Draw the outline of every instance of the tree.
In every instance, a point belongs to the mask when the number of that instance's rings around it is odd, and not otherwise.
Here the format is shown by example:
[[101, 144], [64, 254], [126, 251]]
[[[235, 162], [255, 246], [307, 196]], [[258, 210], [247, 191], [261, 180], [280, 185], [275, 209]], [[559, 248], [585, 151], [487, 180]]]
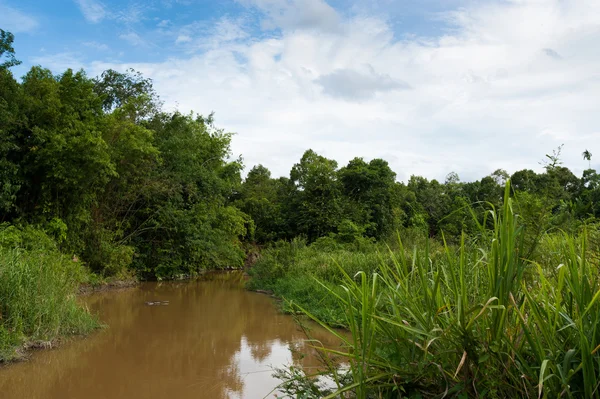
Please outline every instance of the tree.
[[17, 195], [23, 182], [19, 160], [19, 155], [20, 148], [17, 136], [24, 118], [22, 113], [23, 97], [22, 88], [14, 78], [8, 69], [0, 68], [0, 216], [0, 220], [7, 220], [16, 209], [16, 205]]
[[584, 171], [581, 181], [582, 181], [582, 189], [576, 200], [578, 218], [586, 218], [590, 216], [596, 217], [600, 217], [600, 175], [595, 170], [590, 168]]
[[296, 193], [299, 199], [299, 207], [296, 222], [300, 233], [304, 234], [312, 241], [331, 232], [335, 232], [338, 225], [341, 221], [342, 206], [341, 185], [337, 178], [337, 162], [319, 155], [312, 150], [307, 150], [303, 155], [299, 163], [295, 164], [290, 173], [291, 180], [296, 186]]
[[13, 66], [21, 64], [21, 62], [15, 58], [15, 51], [13, 47], [14, 35], [11, 33], [0, 29], [0, 62], [4, 56], [5, 62], [0, 63], [0, 69], [7, 69]]
[[80, 254], [83, 261], [97, 273], [117, 274], [133, 264], [141, 277], [167, 277], [196, 273], [199, 269], [241, 265], [244, 257], [240, 241], [252, 227], [252, 222], [241, 210], [231, 205], [231, 199], [241, 186], [241, 160], [229, 160], [231, 135], [213, 127], [212, 117], [159, 112], [160, 103], [149, 80], [136, 73], [108, 71], [100, 79], [90, 80], [84, 72], [68, 70], [58, 76], [41, 67], [33, 67], [20, 82], [16, 82], [7, 68], [0, 68], [0, 219], [8, 223], [33, 224], [55, 238], [63, 251]]
[[592, 155], [591, 152], [586, 149], [586, 150], [582, 153], [583, 159], [588, 161], [588, 169], [591, 169], [591, 159]]
[[246, 235], [250, 220], [244, 213], [229, 202], [233, 194], [239, 190], [241, 182], [240, 172], [242, 167], [241, 160], [229, 160], [232, 134], [210, 126], [205, 118], [191, 114], [185, 115], [178, 113], [157, 113], [145, 126], [154, 133], [154, 142], [161, 155], [161, 162], [152, 173], [152, 193], [149, 202], [135, 214], [131, 224], [137, 227], [131, 240], [139, 253], [134, 262], [134, 266], [143, 276], [165, 278], [193, 274], [205, 268], [220, 268], [242, 265], [244, 257], [240, 239]]
[[69, 70], [56, 77], [49, 70], [34, 66], [23, 78], [23, 112], [25, 116], [16, 134], [19, 150], [16, 156], [20, 165], [24, 182], [17, 196], [17, 201], [20, 213], [30, 221], [42, 222], [56, 218], [63, 219], [69, 228], [71, 243], [75, 249], [82, 246], [80, 232], [89, 222], [91, 205], [98, 199], [98, 195], [115, 173], [115, 167], [110, 158], [107, 145], [102, 136], [103, 118], [100, 100], [93, 90], [93, 83], [82, 71], [75, 73]]
[[447, 174], [446, 179], [444, 184], [446, 185], [455, 186], [459, 184], [460, 183], [460, 179], [459, 175], [455, 172], [451, 172]]
[[160, 184], [157, 175], [162, 160], [160, 152], [156, 145], [153, 131], [129, 118], [129, 104], [126, 103], [105, 116], [103, 131], [103, 138], [108, 146], [108, 152], [116, 173], [105, 186], [92, 206], [92, 219], [88, 225], [85, 250], [82, 254], [90, 266], [95, 270], [103, 270], [109, 274], [122, 270], [131, 263], [134, 248], [130, 246], [131, 239], [147, 226], [148, 220], [138, 217], [141, 212], [152, 203], [153, 199], [163, 193], [164, 185]]
[[490, 175], [495, 181], [499, 186], [504, 186], [506, 182], [509, 178], [510, 177], [508, 173], [503, 169], [497, 169]]
[[254, 223], [255, 230], [254, 237], [257, 242], [262, 244], [282, 238], [286, 238], [284, 219], [281, 210], [281, 201], [278, 197], [278, 181], [271, 178], [271, 173], [267, 168], [262, 165], [256, 165], [249, 172], [241, 187], [238, 200], [234, 204], [251, 217]]
[[367, 236], [381, 238], [392, 232], [398, 225], [395, 214], [400, 207], [398, 194], [395, 189], [396, 175], [391, 169], [386, 161], [382, 159], [374, 159], [367, 163], [361, 158], [354, 158], [344, 167], [338, 173], [342, 188], [345, 204], [344, 215], [364, 229]]
[[124, 73], [110, 69], [104, 72], [94, 80], [95, 90], [102, 100], [102, 106], [105, 112], [110, 112], [118, 108], [127, 109], [129, 112], [129, 117], [136, 121], [140, 119], [149, 119], [160, 110], [161, 104], [157, 94], [154, 90], [152, 80], [144, 77], [141, 73], [130, 68]]
[[503, 190], [503, 186], [498, 183], [497, 179], [490, 175], [485, 177], [478, 181], [468, 183], [463, 186], [463, 191], [472, 203], [483, 203], [483, 207], [489, 207], [488, 203], [498, 207], [502, 202]]
[[528, 169], [524, 169], [513, 173], [510, 179], [511, 181], [511, 188], [515, 191], [524, 191], [531, 192], [535, 191], [539, 177], [533, 170]]
[[448, 215], [452, 200], [445, 192], [445, 187], [436, 180], [429, 181], [424, 177], [412, 175], [407, 185], [408, 189], [414, 193], [417, 205], [420, 209], [416, 212], [423, 215], [427, 223], [429, 235], [432, 236], [439, 234], [439, 223], [444, 216]]
[[556, 201], [569, 201], [575, 198], [579, 193], [581, 186], [581, 180], [576, 177], [568, 168], [562, 166], [558, 166], [539, 176], [536, 189], [538, 193]]

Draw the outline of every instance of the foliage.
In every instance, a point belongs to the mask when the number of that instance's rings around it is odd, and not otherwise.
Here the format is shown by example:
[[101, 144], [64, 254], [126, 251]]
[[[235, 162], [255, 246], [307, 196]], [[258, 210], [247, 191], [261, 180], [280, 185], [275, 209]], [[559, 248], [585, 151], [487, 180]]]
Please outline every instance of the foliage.
[[[242, 238], [253, 233], [253, 221], [231, 203], [241, 183], [241, 159], [230, 160], [230, 144], [232, 135], [214, 127], [212, 117], [163, 112], [151, 81], [132, 69], [124, 73], [109, 70], [92, 80], [83, 71], [68, 71], [55, 76], [48, 70], [36, 65], [18, 83], [7, 68], [0, 68], [0, 220], [21, 226], [36, 225], [54, 238], [62, 252], [76, 255], [95, 272], [107, 276], [122, 274], [132, 268], [145, 278], [165, 278], [194, 274], [202, 269], [242, 266], [244, 258]], [[2, 31], [2, 51], [12, 56], [12, 35]]]
[[[27, 340], [47, 340], [67, 332], [84, 332], [95, 326], [94, 320], [76, 305], [72, 295], [78, 282], [134, 274], [152, 280], [198, 275], [202, 270], [244, 266], [245, 247], [264, 248], [252, 270], [249, 288], [267, 290], [288, 300], [281, 305], [289, 313], [303, 312], [327, 326], [346, 326], [351, 332], [344, 355], [350, 360], [351, 383], [331, 369], [339, 389], [360, 397], [429, 396], [545, 396], [590, 397], [597, 394], [600, 361], [598, 357], [598, 218], [600, 214], [600, 175], [591, 166], [591, 151], [581, 153], [588, 166], [580, 178], [562, 164], [560, 147], [546, 156], [539, 173], [525, 168], [511, 175], [500, 169], [476, 181], [464, 182], [452, 171], [443, 182], [415, 175], [402, 184], [384, 159], [353, 158], [344, 167], [309, 148], [285, 177], [273, 177], [267, 168], [258, 164], [242, 179], [243, 159], [231, 157], [232, 134], [215, 127], [212, 113], [208, 117], [164, 111], [151, 80], [132, 70], [124, 72], [109, 70], [94, 78], [70, 69], [57, 75], [37, 65], [17, 82], [9, 68], [17, 64], [11, 32], [0, 32], [0, 134], [0, 359], [13, 357], [15, 348]], [[308, 397], [320, 388], [292, 372], [298, 383], [286, 387]]]
[[[356, 273], [342, 262], [338, 264], [340, 288], [334, 288], [327, 279], [316, 278], [314, 283], [329, 292], [324, 302], [335, 300], [351, 333], [350, 338], [329, 327], [329, 321], [316, 313], [317, 306], [297, 304], [295, 308], [321, 324], [344, 343], [345, 349], [328, 351], [347, 358], [353, 382], [338, 385], [337, 391], [326, 397], [337, 397], [350, 394], [358, 398], [450, 396], [455, 397], [593, 397], [600, 382], [599, 336], [596, 331], [600, 323], [600, 290], [596, 252], [589, 249], [590, 230], [584, 229], [576, 236], [563, 232], [545, 233], [537, 239], [543, 256], [525, 258], [524, 230], [506, 186], [503, 209], [489, 211], [492, 228], [485, 223], [478, 224], [480, 231], [479, 238], [472, 240], [463, 235], [457, 247], [445, 243], [441, 251], [430, 242], [407, 251], [401, 242], [398, 249], [390, 253], [394, 262], [381, 261]], [[337, 370], [334, 366], [330, 371], [335, 380]]]
[[135, 229], [129, 236], [140, 251], [134, 265], [143, 275], [149, 274], [163, 279], [182, 274], [190, 275], [207, 268], [241, 267], [244, 259], [240, 238], [246, 235], [251, 227], [251, 220], [242, 212], [228, 203], [230, 195], [240, 183], [241, 161], [227, 161], [231, 135], [212, 127], [209, 121], [190, 115], [160, 113], [148, 122], [148, 126], [154, 133], [156, 146], [161, 155], [161, 164], [152, 177], [155, 188], [144, 205], [131, 220]]
[[0, 29], [0, 60], [2, 57], [6, 57], [6, 60], [0, 64], [0, 69], [7, 69], [13, 66], [21, 64], [21, 61], [18, 61], [15, 57], [15, 52], [12, 46], [14, 39], [14, 35], [11, 33]]
[[[282, 305], [284, 311], [295, 313], [292, 304], [298, 304], [312, 310], [331, 325], [346, 326], [343, 315], [343, 309], [328, 295], [328, 290], [316, 282], [315, 278], [319, 280], [330, 289], [336, 290], [343, 273], [339, 270], [339, 265], [344, 265], [344, 270], [348, 273], [353, 274], [363, 270], [374, 271], [374, 267], [382, 260], [381, 253], [387, 251], [387, 247], [382, 244], [376, 244], [372, 241], [367, 241], [358, 246], [354, 243], [343, 243], [332, 237], [327, 237], [318, 240], [308, 246], [305, 241], [297, 239], [290, 242], [279, 241], [262, 251], [261, 256], [248, 272], [251, 277], [246, 288], [253, 290], [259, 289], [273, 292], [274, 296], [286, 298]], [[386, 257], [386, 262], [391, 262], [392, 257]]]
[[[288, 177], [273, 177], [267, 168], [257, 164], [242, 181], [243, 161], [231, 157], [232, 134], [215, 127], [213, 117], [165, 111], [150, 79], [133, 70], [122, 71], [108, 70], [92, 79], [82, 71], [68, 70], [57, 75], [39, 65], [31, 68], [19, 82], [8, 69], [15, 64], [12, 33], [0, 31], [0, 56], [7, 60], [0, 68], [0, 220], [17, 225], [31, 224], [45, 230], [66, 254], [77, 254], [93, 272], [109, 277], [134, 269], [142, 278], [168, 278], [195, 274], [204, 269], [242, 266], [245, 245], [267, 245], [279, 240], [292, 240], [300, 237], [324, 251], [368, 248], [373, 240], [386, 243], [398, 231], [419, 231], [457, 245], [463, 232], [476, 237], [479, 229], [489, 206], [502, 207], [502, 184], [510, 177], [501, 168], [475, 182], [464, 182], [452, 171], [443, 182], [413, 175], [406, 184], [397, 182], [395, 173], [384, 159], [353, 158], [344, 166], [309, 149], [291, 169]], [[561, 163], [562, 146], [545, 156], [543, 174], [528, 170], [517, 171], [511, 176], [517, 211], [521, 213], [527, 230], [525, 241], [533, 243], [540, 233], [554, 228], [572, 232], [599, 215], [600, 184], [597, 172], [589, 167], [580, 179]], [[591, 152], [585, 150], [582, 155], [591, 167]]]
[[53, 240], [42, 231], [31, 227], [20, 228], [4, 224], [0, 228], [0, 362], [8, 361], [20, 356], [20, 351], [24, 344], [34, 344], [38, 342], [50, 342], [59, 336], [86, 333], [99, 326], [98, 322], [76, 301], [75, 294], [79, 284], [86, 278], [86, 272], [81, 264], [59, 252]]

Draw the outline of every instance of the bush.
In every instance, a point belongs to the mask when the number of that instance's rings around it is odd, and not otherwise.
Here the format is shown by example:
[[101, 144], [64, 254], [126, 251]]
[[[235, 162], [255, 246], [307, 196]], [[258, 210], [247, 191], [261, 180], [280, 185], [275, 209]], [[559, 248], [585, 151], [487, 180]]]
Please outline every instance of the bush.
[[[391, 263], [385, 261], [355, 274], [346, 273], [347, 265], [339, 266], [342, 290], [330, 288], [330, 281], [325, 279], [322, 286], [329, 291], [322, 302], [337, 301], [336, 308], [343, 310], [343, 319], [350, 331], [350, 337], [329, 328], [327, 318], [320, 315], [313, 304], [299, 305], [291, 311], [304, 312], [339, 338], [345, 349], [334, 353], [345, 356], [353, 382], [339, 385], [336, 392], [327, 397], [385, 398], [408, 397], [479, 397], [501, 398], [524, 397], [596, 397], [600, 379], [600, 277], [593, 248], [599, 244], [593, 242], [596, 232], [585, 229], [576, 236], [561, 232], [545, 233], [539, 245], [545, 255], [526, 259], [524, 248], [529, 244], [519, 217], [514, 213], [507, 186], [502, 212], [491, 212], [493, 228], [482, 227], [477, 239], [467, 240], [464, 234], [457, 248], [444, 244], [444, 257], [433, 254], [429, 244], [414, 249], [409, 256], [400, 243]], [[338, 374], [333, 366], [329, 373]]]
[[86, 333], [99, 326], [98, 322], [87, 310], [78, 304], [75, 296], [80, 282], [86, 278], [87, 273], [80, 262], [58, 252], [51, 239], [41, 231], [31, 228], [19, 229], [13, 226], [3, 226], [0, 235], [0, 361], [10, 360], [20, 355], [19, 348], [27, 342], [51, 341], [60, 336]]

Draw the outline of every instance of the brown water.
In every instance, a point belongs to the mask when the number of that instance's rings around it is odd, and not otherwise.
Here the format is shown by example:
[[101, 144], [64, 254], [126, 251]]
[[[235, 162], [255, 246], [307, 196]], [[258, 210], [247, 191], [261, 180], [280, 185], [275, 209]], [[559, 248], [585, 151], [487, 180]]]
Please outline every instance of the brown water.
[[[319, 367], [319, 362], [314, 354], [301, 358], [291, 347], [310, 354], [304, 335], [290, 316], [279, 314], [270, 296], [245, 291], [242, 287], [240, 274], [214, 275], [205, 281], [174, 283], [146, 283], [137, 288], [124, 291], [95, 294], [84, 299], [87, 304], [109, 327], [83, 339], [72, 340], [55, 349], [34, 352], [31, 360], [0, 369], [0, 398], [5, 399], [113, 399], [262, 398], [275, 396], [271, 391], [280, 381], [273, 378], [270, 366], [280, 366], [294, 362], [308, 369]], [[324, 331], [314, 330], [314, 337], [333, 347], [332, 337]], [[169, 301], [169, 305], [147, 306], [146, 301]]]

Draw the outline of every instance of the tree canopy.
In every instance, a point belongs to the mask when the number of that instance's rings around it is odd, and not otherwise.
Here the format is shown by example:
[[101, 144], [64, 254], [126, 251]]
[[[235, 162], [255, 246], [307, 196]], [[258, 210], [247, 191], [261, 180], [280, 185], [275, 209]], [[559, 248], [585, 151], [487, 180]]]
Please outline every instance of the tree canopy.
[[561, 163], [562, 146], [545, 156], [542, 174], [525, 168], [510, 175], [501, 168], [475, 182], [462, 182], [457, 174], [451, 171], [444, 182], [413, 175], [406, 184], [396, 181], [396, 174], [385, 160], [356, 157], [343, 166], [309, 148], [293, 166], [288, 177], [274, 177], [264, 165], [254, 166], [242, 180], [243, 160], [233, 158], [230, 149], [232, 134], [215, 127], [213, 116], [164, 111], [151, 81], [132, 69], [124, 72], [109, 70], [92, 79], [83, 71], [67, 70], [57, 75], [39, 65], [31, 68], [18, 82], [9, 69], [16, 64], [12, 33], [0, 30], [0, 139], [0, 217], [2, 223], [37, 226], [55, 239], [63, 252], [77, 254], [96, 272], [113, 275], [129, 269], [146, 278], [169, 278], [196, 273], [202, 269], [242, 266], [247, 246], [302, 237], [311, 242], [327, 237], [346, 242], [358, 237], [370, 240], [385, 240], [400, 230], [413, 229], [434, 236], [443, 234], [450, 240], [477, 228], [473, 215], [482, 220], [490, 206], [500, 209], [504, 183], [510, 178], [518, 209], [532, 231], [541, 227], [571, 229], [591, 218], [600, 217], [600, 175], [590, 167], [592, 154], [586, 149], [581, 155], [589, 166], [579, 178]]

